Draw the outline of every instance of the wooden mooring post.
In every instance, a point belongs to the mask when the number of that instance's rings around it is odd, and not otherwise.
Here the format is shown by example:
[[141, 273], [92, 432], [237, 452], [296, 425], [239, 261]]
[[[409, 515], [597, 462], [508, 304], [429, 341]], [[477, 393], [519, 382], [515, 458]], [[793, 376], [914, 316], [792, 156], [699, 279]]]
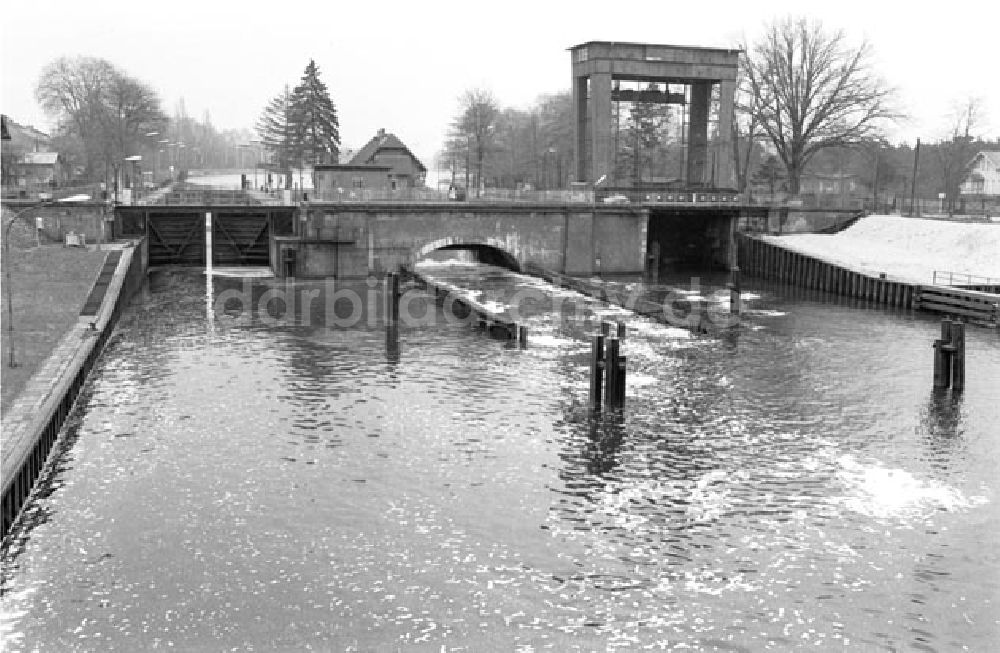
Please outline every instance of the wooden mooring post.
[[729, 285], [730, 291], [730, 313], [738, 316], [741, 312], [741, 275], [739, 266], [733, 266], [730, 271], [730, 281]]
[[385, 278], [385, 321], [387, 325], [397, 325], [399, 316], [400, 290], [399, 292], [400, 280], [399, 275], [390, 271]]
[[617, 328], [617, 336], [609, 336], [611, 323], [605, 322], [601, 326], [602, 333], [593, 336], [590, 363], [590, 378], [589, 401], [591, 409], [596, 412], [600, 412], [602, 407], [610, 411], [623, 409], [625, 402], [627, 357], [621, 354], [621, 346], [625, 332], [625, 325], [619, 321]]
[[602, 321], [601, 326], [601, 335], [605, 336], [605, 338], [616, 337], [622, 342], [624, 342], [626, 334], [626, 326], [624, 322], [618, 321], [615, 324], [615, 332], [616, 336], [612, 336], [612, 322]]
[[958, 391], [964, 390], [965, 381], [965, 323], [957, 321], [952, 324], [952, 345], [955, 350], [953, 355], [952, 368], [952, 389]]
[[965, 323], [946, 318], [941, 321], [941, 338], [934, 341], [933, 385], [935, 389], [945, 389], [950, 387], [954, 390], [960, 391], [964, 389], [965, 381]]
[[617, 362], [617, 366], [615, 378], [614, 396], [613, 407], [617, 409], [624, 409], [625, 401], [626, 375], [627, 361], [627, 356], [619, 355]]
[[606, 353], [604, 370], [605, 374], [606, 387], [604, 404], [606, 409], [611, 410], [622, 407], [618, 404], [619, 394], [619, 385], [620, 340], [616, 337], [612, 337], [606, 341]]
[[602, 397], [604, 374], [605, 358], [604, 354], [605, 344], [605, 335], [599, 334], [592, 337], [592, 345], [590, 361], [590, 378], [589, 401], [591, 409], [595, 411], [600, 411], [602, 404]]

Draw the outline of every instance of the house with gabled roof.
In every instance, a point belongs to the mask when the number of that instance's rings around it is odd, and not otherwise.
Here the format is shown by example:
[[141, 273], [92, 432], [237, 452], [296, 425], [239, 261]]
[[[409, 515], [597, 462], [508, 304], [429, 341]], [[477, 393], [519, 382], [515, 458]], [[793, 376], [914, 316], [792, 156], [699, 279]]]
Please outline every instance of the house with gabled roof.
[[62, 183], [66, 176], [66, 172], [62, 157], [58, 153], [47, 151], [51, 146], [50, 136], [30, 125], [21, 125], [6, 115], [2, 115], [2, 125], [5, 130], [2, 152], [2, 172], [0, 178], [4, 186], [26, 186], [55, 183]]
[[427, 169], [420, 161], [395, 134], [389, 133], [383, 128], [378, 130], [377, 134], [363, 147], [358, 151], [350, 161], [351, 165], [365, 165], [386, 166], [390, 168], [389, 177], [391, 189], [423, 186]]
[[66, 178], [66, 167], [62, 156], [56, 152], [30, 152], [23, 155], [23, 159], [19, 164], [20, 176], [27, 185], [49, 184], [54, 185], [62, 184]]
[[423, 186], [427, 169], [396, 135], [379, 128], [378, 133], [346, 162], [335, 164], [318, 164], [314, 166], [314, 187], [320, 195], [331, 192], [338, 193], [363, 189], [390, 191]]
[[960, 189], [961, 195], [991, 196], [1000, 197], [1000, 151], [980, 151], [971, 162], [971, 168]]

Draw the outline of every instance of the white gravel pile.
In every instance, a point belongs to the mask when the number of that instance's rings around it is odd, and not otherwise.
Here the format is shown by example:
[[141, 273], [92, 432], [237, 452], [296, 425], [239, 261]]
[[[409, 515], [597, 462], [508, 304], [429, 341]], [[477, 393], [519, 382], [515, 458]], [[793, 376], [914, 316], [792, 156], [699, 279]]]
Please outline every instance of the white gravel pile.
[[860, 271], [877, 274], [884, 272], [889, 278], [930, 284], [935, 270], [976, 275], [982, 277], [1000, 278], [1000, 223], [964, 223], [894, 216], [877, 215], [864, 218], [853, 226], [837, 234], [799, 234], [763, 237], [768, 241], [779, 244], [789, 249]]

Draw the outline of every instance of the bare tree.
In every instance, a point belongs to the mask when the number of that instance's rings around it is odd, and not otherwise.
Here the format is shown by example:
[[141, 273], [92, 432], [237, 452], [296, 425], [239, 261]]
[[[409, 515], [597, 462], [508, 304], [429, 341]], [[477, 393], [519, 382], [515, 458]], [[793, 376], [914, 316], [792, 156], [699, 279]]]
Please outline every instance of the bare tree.
[[949, 214], [954, 212], [961, 185], [969, 172], [977, 149], [977, 143], [973, 134], [981, 122], [982, 102], [980, 98], [967, 98], [954, 112], [951, 123], [949, 137], [941, 141], [934, 149], [941, 185], [946, 195]]
[[[486, 155], [493, 147], [496, 137], [496, 125], [500, 112], [499, 104], [492, 92], [484, 89], [472, 89], [465, 92], [460, 99], [461, 112], [453, 126], [453, 134], [458, 137], [465, 137], [467, 146], [467, 157], [474, 154], [477, 172], [475, 182], [478, 196], [483, 184], [483, 165]], [[467, 171], [471, 165], [466, 164]]]
[[733, 158], [738, 190], [745, 193], [748, 189], [751, 176], [750, 170], [754, 146], [757, 139], [764, 135], [759, 124], [757, 114], [752, 110], [754, 93], [751, 88], [746, 69], [747, 58], [742, 57], [739, 71], [735, 102], [733, 107], [732, 134]]
[[[442, 166], [450, 170], [452, 181], [465, 175], [467, 188], [480, 186], [476, 179], [493, 178], [497, 185], [513, 189], [530, 182], [536, 187], [563, 187], [569, 174], [573, 150], [573, 123], [572, 96], [567, 90], [540, 96], [527, 109], [503, 108], [496, 105], [495, 119], [491, 124], [483, 115], [494, 113], [490, 110], [480, 111], [478, 124], [475, 109], [471, 112], [468, 93], [461, 98], [460, 113], [453, 121], [447, 138], [439, 155]], [[486, 128], [478, 130], [482, 140], [475, 138], [477, 124]], [[483, 108], [490, 106], [489, 100]]]
[[157, 131], [166, 124], [167, 119], [160, 106], [160, 101], [155, 91], [146, 84], [117, 70], [106, 86], [100, 114], [106, 136], [111, 145], [111, 155], [116, 158], [133, 154], [142, 147], [142, 138], [145, 133]]
[[158, 130], [167, 122], [156, 93], [148, 85], [124, 73], [106, 60], [90, 57], [61, 57], [48, 65], [43, 71], [36, 88], [36, 98], [46, 112], [55, 117], [67, 133], [74, 135], [82, 141], [87, 174], [92, 179], [97, 173], [98, 164], [103, 163], [106, 171], [111, 164], [120, 160], [127, 150], [137, 147], [143, 134]]
[[101, 124], [102, 102], [106, 88], [114, 74], [113, 66], [105, 60], [89, 57], [74, 58], [62, 57], [47, 65], [43, 71], [35, 91], [37, 101], [48, 114], [55, 117], [66, 131], [79, 137], [82, 141], [87, 175], [91, 177], [95, 174], [97, 164], [107, 161], [110, 157]]
[[[540, 130], [541, 142], [542, 175], [551, 181], [545, 185], [563, 189], [570, 168], [573, 154], [573, 108], [572, 95], [568, 90], [553, 94], [542, 96], [535, 102], [539, 112], [537, 126]], [[533, 152], [533, 157], [538, 157], [538, 152]]]
[[858, 47], [848, 47], [843, 30], [827, 32], [820, 23], [800, 18], [790, 18], [770, 24], [761, 40], [750, 47], [744, 44], [744, 65], [748, 94], [743, 110], [751, 114], [772, 142], [787, 171], [790, 192], [798, 193], [800, 177], [813, 154], [825, 148], [855, 144], [879, 136], [883, 121], [899, 117], [893, 106], [894, 92], [872, 71], [870, 46], [864, 42]]

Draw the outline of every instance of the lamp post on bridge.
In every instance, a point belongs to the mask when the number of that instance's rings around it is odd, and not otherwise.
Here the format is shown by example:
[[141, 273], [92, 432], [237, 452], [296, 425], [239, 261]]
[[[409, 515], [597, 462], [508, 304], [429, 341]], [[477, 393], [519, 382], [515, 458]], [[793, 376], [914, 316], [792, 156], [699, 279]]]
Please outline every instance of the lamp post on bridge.
[[257, 179], [257, 171], [259, 167], [260, 159], [260, 150], [262, 143], [262, 141], [258, 139], [251, 139], [249, 143], [254, 144], [253, 150], [254, 152], [254, 190], [258, 190]]
[[124, 161], [132, 163], [131, 188], [132, 193], [131, 202], [134, 204], [138, 202], [139, 196], [136, 179], [139, 176], [138, 171], [138, 164], [142, 159], [142, 155], [131, 155], [123, 159]]
[[548, 161], [548, 155], [554, 155], [558, 152], [555, 147], [548, 147], [543, 154], [543, 173], [545, 184], [545, 190], [550, 190], [552, 187], [551, 175], [549, 174]]
[[599, 179], [594, 182], [593, 187], [593, 203], [596, 207], [597, 199], [597, 187], [605, 182], [607, 178], [607, 174], [603, 174]]
[[160, 154], [161, 155], [169, 145], [170, 140], [165, 138], [157, 141], [156, 162], [156, 173], [154, 182], [158, 184], [160, 183], [161, 175], [160, 171], [162, 167]]
[[[158, 147], [158, 143], [155, 137], [160, 135], [158, 131], [152, 131], [145, 134], [146, 137], [152, 140], [153, 144], [154, 152]], [[156, 169], [154, 165], [153, 173], [154, 179], [155, 177]], [[154, 163], [159, 163], [155, 160], [154, 158]]]
[[46, 201], [23, 209], [14, 214], [8, 221], [4, 230], [4, 258], [7, 264], [5, 275], [5, 285], [7, 292], [7, 306], [8, 312], [7, 319], [8, 341], [8, 367], [17, 367], [15, 356], [15, 331], [12, 302], [13, 288], [11, 274], [12, 263], [10, 259], [10, 229], [21, 216], [28, 212], [59, 203], [72, 203], [89, 201], [92, 196], [81, 194], [57, 200]]

